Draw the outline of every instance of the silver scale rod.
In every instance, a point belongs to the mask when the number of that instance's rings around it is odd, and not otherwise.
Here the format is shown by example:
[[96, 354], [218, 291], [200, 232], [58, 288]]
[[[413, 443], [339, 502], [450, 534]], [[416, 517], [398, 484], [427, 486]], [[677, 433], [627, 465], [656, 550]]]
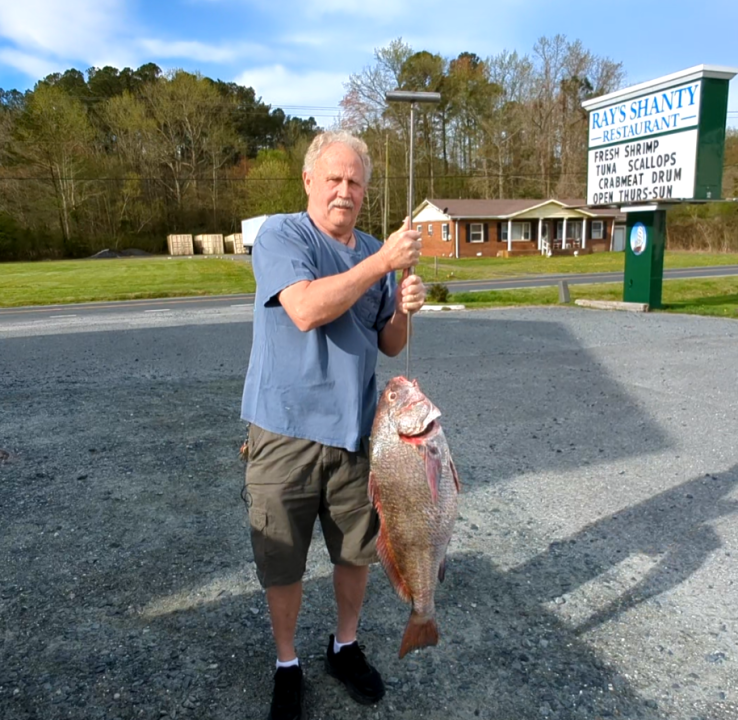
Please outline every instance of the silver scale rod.
[[[412, 103], [410, 107], [410, 128], [409, 151], [409, 173], [407, 218], [408, 229], [412, 229], [412, 223], [414, 191], [414, 175], [413, 171], [414, 165], [414, 112], [416, 104]], [[412, 315], [408, 312], [407, 319], [406, 358], [406, 372], [405, 376], [409, 381], [410, 375], [411, 337]], [[414, 274], [414, 267], [409, 267], [409, 274]]]
[[[394, 91], [386, 93], [386, 102], [410, 102], [409, 154], [408, 171], [409, 176], [407, 206], [407, 228], [412, 229], [412, 219], [414, 207], [414, 114], [418, 103], [438, 103], [441, 99], [440, 93], [434, 92]], [[411, 331], [412, 323], [412, 315], [408, 314], [407, 323], [406, 354], [406, 378], [410, 380]], [[409, 267], [409, 275], [414, 273], [414, 267]]]

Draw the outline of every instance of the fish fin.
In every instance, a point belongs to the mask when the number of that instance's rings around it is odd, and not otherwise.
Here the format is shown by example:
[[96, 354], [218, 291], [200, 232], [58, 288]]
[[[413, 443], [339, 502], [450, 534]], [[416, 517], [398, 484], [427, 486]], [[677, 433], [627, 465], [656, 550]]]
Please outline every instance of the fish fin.
[[422, 615], [413, 609], [409, 618], [402, 641], [399, 653], [400, 658], [404, 657], [410, 650], [437, 645], [439, 636], [435, 618]]
[[439, 565], [438, 574], [438, 581], [443, 582], [445, 578], [446, 560], [444, 556], [444, 558]]
[[457, 492], [461, 492], [460, 480], [456, 469], [453, 460], [449, 458], [449, 461], [452, 473], [456, 488]]
[[402, 576], [396, 561], [396, 557], [383, 526], [380, 529], [376, 545], [378, 554], [388, 578], [399, 596], [405, 602], [411, 602], [412, 598], [408, 585]]
[[437, 502], [438, 494], [439, 479], [442, 469], [441, 457], [437, 447], [431, 443], [423, 447], [425, 470], [433, 503]]

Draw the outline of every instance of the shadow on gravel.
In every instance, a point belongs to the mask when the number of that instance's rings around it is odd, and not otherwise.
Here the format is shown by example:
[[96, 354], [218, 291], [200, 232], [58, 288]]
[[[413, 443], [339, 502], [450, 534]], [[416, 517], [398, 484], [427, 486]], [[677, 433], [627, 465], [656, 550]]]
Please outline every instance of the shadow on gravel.
[[[422, 334], [422, 345], [416, 342], [412, 351], [412, 373], [443, 413], [442, 422], [465, 486], [503, 482], [524, 473], [557, 472], [660, 452], [671, 444], [668, 436], [609, 371], [603, 359], [583, 347], [563, 323], [503, 319], [485, 320], [466, 316], [462, 318], [420, 318], [416, 334]], [[379, 391], [392, 375], [405, 372], [403, 364], [382, 357], [379, 368]]]
[[[546, 591], [536, 598], [542, 602], [549, 602], [575, 592], [578, 588], [599, 578], [614, 586], [633, 585], [620, 595], [610, 589], [611, 601], [581, 621], [575, 632], [581, 635], [678, 586], [696, 572], [723, 543], [711, 524], [720, 519], [738, 514], [738, 500], [731, 497], [738, 485], [738, 464], [718, 474], [710, 473], [673, 488], [618, 513], [598, 520], [567, 540], [551, 544], [547, 553], [538, 556], [510, 574], [520, 578], [535, 577], [535, 585]], [[631, 583], [632, 568], [620, 574], [614, 569], [644, 555], [649, 565], [635, 585]], [[577, 598], [586, 605], [586, 598]]]

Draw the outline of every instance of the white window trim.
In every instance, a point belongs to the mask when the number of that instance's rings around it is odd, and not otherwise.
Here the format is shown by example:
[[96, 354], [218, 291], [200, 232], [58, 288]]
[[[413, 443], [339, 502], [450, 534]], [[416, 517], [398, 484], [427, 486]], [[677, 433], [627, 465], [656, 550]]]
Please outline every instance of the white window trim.
[[593, 220], [591, 227], [591, 239], [595, 239], [599, 240], [604, 239], [604, 221], [600, 220]]
[[[521, 241], [530, 241], [532, 237], [531, 230], [531, 222], [524, 222], [518, 221], [516, 222], [512, 222], [512, 242]], [[507, 222], [503, 222], [501, 226], [501, 234], [500, 241], [504, 242], [508, 242], [508, 226]], [[516, 230], [519, 230], [520, 237], [516, 237]]]
[[427, 234], [430, 236], [434, 235], [433, 234], [433, 223], [428, 222], [428, 227]]
[[[484, 243], [484, 227], [483, 223], [470, 223], [469, 230], [469, 243]], [[478, 233], [480, 235], [479, 239], [474, 240], [474, 235]], [[476, 227], [479, 230], [475, 230]]]
[[449, 223], [443, 223], [441, 226], [441, 239], [444, 241], [450, 241], [450, 232]]
[[423, 224], [418, 224], [417, 227], [417, 232], [422, 233]]

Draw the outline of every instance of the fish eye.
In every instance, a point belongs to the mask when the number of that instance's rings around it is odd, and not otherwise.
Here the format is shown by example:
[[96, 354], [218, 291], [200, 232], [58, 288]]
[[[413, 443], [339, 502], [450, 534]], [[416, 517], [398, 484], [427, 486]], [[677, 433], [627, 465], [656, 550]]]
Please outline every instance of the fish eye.
[[388, 399], [391, 401], [395, 401], [397, 398], [397, 393], [393, 391], [391, 391], [388, 395]]

